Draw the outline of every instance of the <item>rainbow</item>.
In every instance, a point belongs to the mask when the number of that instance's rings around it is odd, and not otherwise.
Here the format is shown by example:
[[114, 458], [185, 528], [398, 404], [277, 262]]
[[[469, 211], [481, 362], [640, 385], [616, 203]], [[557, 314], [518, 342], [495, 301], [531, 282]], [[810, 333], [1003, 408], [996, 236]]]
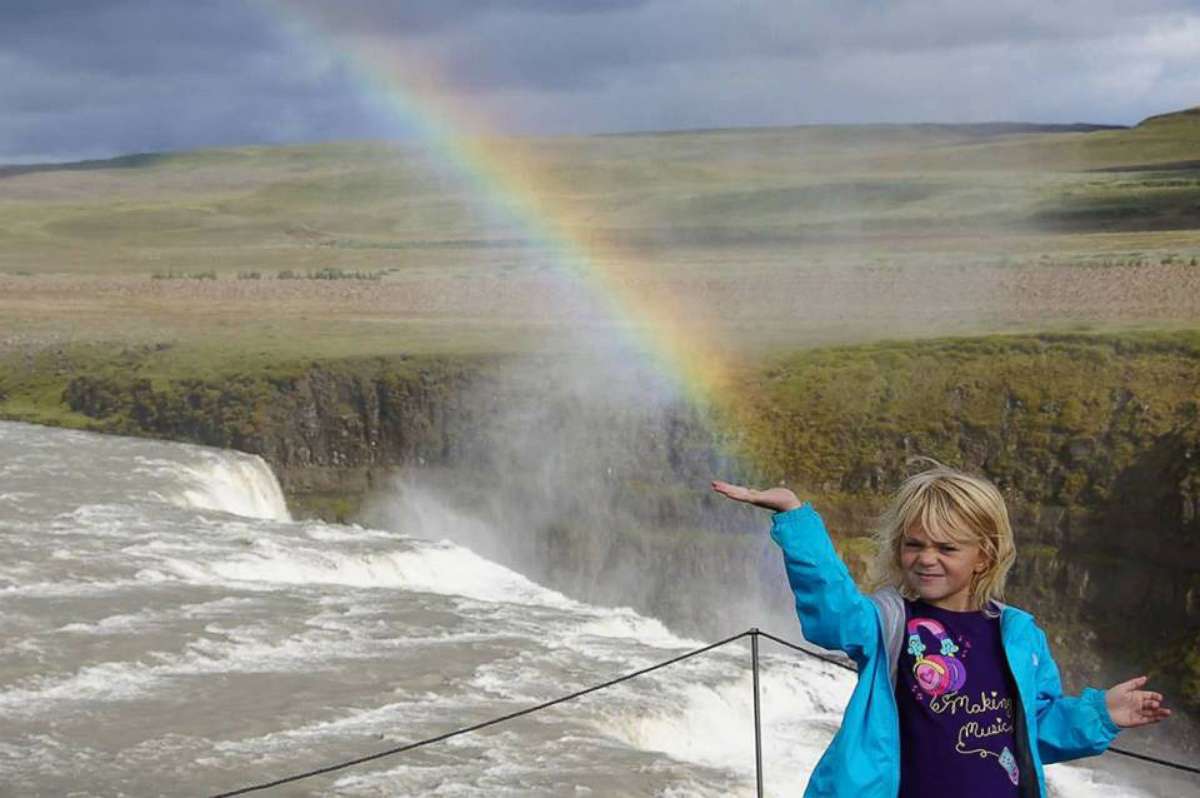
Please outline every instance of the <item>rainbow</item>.
[[626, 253], [590, 234], [588, 222], [555, 198], [556, 193], [533, 156], [519, 139], [484, 136], [490, 125], [456, 105], [429, 63], [411, 64], [393, 50], [377, 49], [366, 43], [343, 44], [286, 0], [259, 0], [272, 16], [305, 46], [339, 61], [353, 74], [366, 98], [386, 109], [443, 163], [469, 182], [478, 197], [516, 222], [529, 238], [551, 253], [562, 270], [578, 279], [618, 325], [629, 331], [636, 346], [651, 359], [652, 364], [677, 382], [686, 399], [704, 407], [727, 410], [733, 405], [728, 363], [707, 333], [688, 321], [687, 310], [678, 303], [637, 290], [637, 275], [648, 273]]

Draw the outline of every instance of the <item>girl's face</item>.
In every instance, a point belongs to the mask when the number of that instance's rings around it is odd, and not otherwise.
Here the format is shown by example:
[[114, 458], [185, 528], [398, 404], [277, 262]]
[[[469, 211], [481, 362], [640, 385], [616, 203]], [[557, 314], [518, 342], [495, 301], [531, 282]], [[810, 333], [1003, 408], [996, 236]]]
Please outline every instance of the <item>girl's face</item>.
[[952, 611], [966, 611], [970, 609], [970, 590], [972, 577], [986, 570], [987, 563], [978, 544], [958, 542], [950, 539], [932, 540], [918, 521], [901, 536], [900, 563], [907, 586], [924, 601], [935, 606]]

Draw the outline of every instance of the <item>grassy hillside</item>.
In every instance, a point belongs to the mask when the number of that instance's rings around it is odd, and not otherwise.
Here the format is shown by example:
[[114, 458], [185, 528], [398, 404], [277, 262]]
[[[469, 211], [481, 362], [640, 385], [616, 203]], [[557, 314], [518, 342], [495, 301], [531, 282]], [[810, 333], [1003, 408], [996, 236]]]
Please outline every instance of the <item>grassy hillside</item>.
[[[1132, 129], [1032, 133], [1001, 126], [829, 126], [500, 141], [491, 144], [514, 178], [529, 179], [545, 206], [564, 218], [587, 219], [568, 234], [606, 245], [581, 271], [619, 270], [629, 292], [695, 326], [693, 333], [753, 359], [806, 346], [894, 337], [1193, 326], [1200, 306], [1200, 114], [1193, 110], [1150, 118]], [[6, 375], [82, 351], [143, 351], [154, 373], [255, 371], [281, 363], [361, 355], [500, 353], [551, 347], [582, 347], [623, 330], [593, 298], [607, 289], [563, 269], [559, 253], [495, 205], [495, 195], [418, 148], [365, 142], [136, 156], [111, 161], [0, 170], [0, 362]], [[29, 391], [8, 389], [10, 415], [19, 394], [23, 415], [34, 412]]]
[[[1129, 234], [1132, 249], [1155, 244], [1155, 231], [1194, 228], [1200, 189], [1200, 164], [1200, 126], [1194, 113], [1155, 117], [1132, 129], [1074, 133], [981, 134], [976, 128], [945, 126], [821, 127], [496, 142], [493, 146], [514, 180], [532, 180], [553, 212], [588, 219], [582, 234], [618, 244], [710, 247], [729, 242], [775, 249], [834, 234], [843, 244], [847, 230], [866, 239], [902, 238], [917, 249], [969, 231], [1037, 238], [1118, 230]], [[251, 148], [124, 159], [113, 162], [0, 176], [0, 271], [112, 273], [275, 271], [288, 268], [449, 265], [487, 244], [522, 242], [530, 232], [503, 219], [474, 185], [419, 150], [376, 144], [329, 144], [281, 149]]]
[[511, 352], [540, 346], [587, 346], [571, 335], [584, 327], [601, 339], [621, 334], [600, 301], [608, 289], [586, 276], [618, 272], [627, 292], [695, 327], [691, 333], [750, 356], [815, 345], [898, 337], [1191, 326], [1200, 312], [1200, 144], [1195, 112], [1159, 116], [1131, 129], [1082, 132], [1002, 132], [1008, 128], [923, 125], [737, 130], [494, 142], [514, 178], [529, 181], [556, 217], [577, 219], [567, 234], [585, 244], [579, 272], [564, 270], [560, 252], [493, 202], [497, 195], [446, 168], [444, 161], [412, 147], [351, 143], [138, 156], [104, 162], [0, 171], [0, 354], [22, 360], [44, 350], [95, 343], [108, 347], [159, 348], [180, 364], [293, 361], [313, 354]]

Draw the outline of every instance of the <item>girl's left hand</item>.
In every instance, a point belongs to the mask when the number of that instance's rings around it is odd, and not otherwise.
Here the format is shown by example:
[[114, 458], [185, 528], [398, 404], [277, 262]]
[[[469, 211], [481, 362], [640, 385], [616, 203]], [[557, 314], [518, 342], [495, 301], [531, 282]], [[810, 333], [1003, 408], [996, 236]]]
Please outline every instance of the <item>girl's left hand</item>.
[[1111, 687], [1106, 693], [1106, 705], [1112, 719], [1117, 726], [1124, 728], [1136, 727], [1158, 722], [1171, 715], [1172, 710], [1162, 707], [1163, 696], [1159, 693], [1139, 690], [1148, 680], [1148, 676], [1140, 676]]
[[777, 512], [782, 512], [800, 507], [801, 503], [794, 493], [785, 487], [778, 487], [765, 490], [757, 490], [713, 479], [711, 486], [714, 491], [736, 501], [750, 504]]

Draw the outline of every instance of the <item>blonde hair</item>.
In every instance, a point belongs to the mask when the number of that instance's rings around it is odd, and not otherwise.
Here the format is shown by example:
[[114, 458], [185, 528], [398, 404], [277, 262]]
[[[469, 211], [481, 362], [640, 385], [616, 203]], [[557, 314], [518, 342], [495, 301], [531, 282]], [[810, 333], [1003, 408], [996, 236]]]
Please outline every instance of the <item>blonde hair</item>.
[[970, 605], [972, 609], [989, 611], [989, 602], [1002, 600], [1008, 574], [1015, 560], [1015, 548], [1011, 526], [1003, 497], [992, 482], [947, 467], [929, 458], [917, 458], [932, 464], [931, 468], [911, 476], [904, 481], [881, 517], [876, 533], [877, 552], [868, 572], [868, 581], [876, 588], [893, 585], [908, 599], [918, 598], [906, 586], [900, 563], [904, 532], [918, 524], [931, 539], [978, 545], [987, 564], [985, 571], [973, 576], [970, 588]]

